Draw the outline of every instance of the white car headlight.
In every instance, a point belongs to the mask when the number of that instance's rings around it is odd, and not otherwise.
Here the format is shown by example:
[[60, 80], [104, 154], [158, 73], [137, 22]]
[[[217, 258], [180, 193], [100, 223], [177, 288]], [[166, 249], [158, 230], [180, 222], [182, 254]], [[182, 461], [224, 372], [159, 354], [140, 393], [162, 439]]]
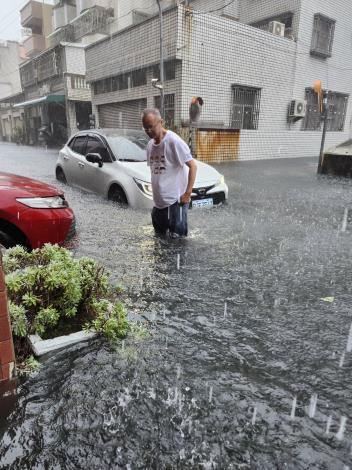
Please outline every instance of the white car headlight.
[[217, 185], [220, 185], [225, 183], [225, 179], [223, 175], [222, 174], [217, 182]]
[[26, 206], [31, 208], [42, 209], [51, 209], [64, 208], [68, 207], [68, 203], [63, 197], [59, 196], [54, 196], [50, 197], [44, 197], [22, 198], [16, 198], [17, 201]]
[[151, 183], [140, 180], [136, 178], [134, 178], [134, 180], [137, 185], [142, 192], [149, 196], [151, 196], [153, 195]]

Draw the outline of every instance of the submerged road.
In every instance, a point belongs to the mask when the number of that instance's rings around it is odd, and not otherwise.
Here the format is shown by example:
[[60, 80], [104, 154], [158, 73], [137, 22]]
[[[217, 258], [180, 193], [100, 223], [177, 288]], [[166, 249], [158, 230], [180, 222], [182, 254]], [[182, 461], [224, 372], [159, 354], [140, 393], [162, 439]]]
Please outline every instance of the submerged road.
[[346, 346], [352, 320], [351, 225], [352, 181], [316, 177], [316, 161], [308, 159], [241, 162], [217, 166], [229, 185], [230, 203], [219, 208], [192, 210], [189, 215], [190, 235], [185, 241], [170, 242], [154, 238], [149, 213], [120, 208], [96, 195], [61, 185], [54, 179], [55, 151], [0, 143], [0, 170], [29, 176], [63, 187], [77, 218], [80, 242], [75, 250], [77, 256], [88, 255], [102, 262], [111, 273], [113, 281], [125, 286], [128, 309], [143, 316], [150, 328], [150, 338], [140, 341], [130, 339], [113, 346], [101, 339], [44, 357], [39, 374], [23, 380], [18, 389], [17, 403], [6, 419], [0, 420], [0, 468], [125, 469], [310, 469], [347, 470], [351, 468], [352, 418], [352, 357]]

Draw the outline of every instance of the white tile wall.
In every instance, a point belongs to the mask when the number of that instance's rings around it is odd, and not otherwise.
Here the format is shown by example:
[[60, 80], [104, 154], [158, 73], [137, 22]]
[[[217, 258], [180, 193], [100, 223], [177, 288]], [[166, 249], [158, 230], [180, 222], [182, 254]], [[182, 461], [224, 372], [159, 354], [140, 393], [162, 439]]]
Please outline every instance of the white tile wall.
[[[176, 119], [178, 124], [187, 119], [191, 96], [202, 96], [204, 103], [201, 120], [229, 126], [232, 103], [232, 85], [237, 84], [261, 88], [260, 116], [258, 130], [241, 130], [239, 159], [246, 159], [315, 156], [319, 153], [321, 132], [301, 131], [302, 121], [290, 125], [287, 121], [287, 108], [292, 98], [304, 98], [305, 88], [311, 86], [316, 78], [321, 79], [325, 87], [334, 91], [352, 94], [352, 41], [350, 23], [352, 4], [349, 0], [266, 0], [239, 0], [240, 4], [234, 3], [234, 9], [240, 16], [240, 23], [218, 15], [208, 15], [196, 12], [186, 16], [184, 7], [164, 13], [164, 33], [165, 57], [176, 57], [183, 61], [174, 85], [176, 97]], [[159, 38], [158, 19], [154, 18], [139, 26], [130, 28], [87, 48], [86, 52], [88, 81], [93, 81], [159, 61]], [[322, 13], [336, 20], [336, 27], [332, 57], [327, 59], [320, 59], [310, 55], [310, 47], [314, 13]], [[296, 41], [279, 37], [243, 24], [260, 20], [293, 10], [295, 15], [294, 24]], [[156, 93], [147, 86], [133, 91], [93, 96], [93, 105], [128, 99], [125, 94], [132, 99], [150, 97]], [[351, 134], [352, 97], [350, 97], [344, 132], [331, 132], [327, 134], [326, 146], [331, 146], [348, 138]], [[207, 0], [192, 1], [205, 11], [212, 5]]]

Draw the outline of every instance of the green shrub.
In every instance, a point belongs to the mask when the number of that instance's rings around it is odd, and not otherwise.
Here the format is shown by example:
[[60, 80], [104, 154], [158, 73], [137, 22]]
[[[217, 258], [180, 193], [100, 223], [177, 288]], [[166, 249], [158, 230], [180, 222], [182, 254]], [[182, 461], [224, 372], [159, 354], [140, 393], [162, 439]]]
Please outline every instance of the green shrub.
[[103, 333], [108, 339], [113, 340], [125, 337], [130, 329], [125, 309], [120, 302], [114, 304], [110, 302], [116, 297], [117, 293], [109, 288], [109, 278], [103, 267], [90, 258], [74, 259], [69, 251], [56, 245], [47, 244], [42, 248], [28, 252], [20, 246], [7, 250], [3, 260], [9, 303], [9, 309], [14, 336], [21, 337], [36, 333], [44, 337], [52, 337], [78, 330], [83, 327]]

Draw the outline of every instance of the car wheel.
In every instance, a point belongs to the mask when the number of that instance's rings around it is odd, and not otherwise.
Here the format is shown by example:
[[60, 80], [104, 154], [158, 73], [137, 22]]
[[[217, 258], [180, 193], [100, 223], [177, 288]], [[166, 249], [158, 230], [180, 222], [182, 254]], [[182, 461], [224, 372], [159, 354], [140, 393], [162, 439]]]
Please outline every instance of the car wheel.
[[109, 189], [108, 199], [121, 205], [126, 206], [128, 205], [127, 197], [126, 197], [125, 193], [122, 188], [116, 185], [114, 185]]
[[56, 179], [61, 182], [65, 184], [67, 183], [67, 181], [64, 172], [61, 167], [57, 167], [56, 170]]
[[18, 243], [17, 242], [12, 236], [5, 232], [1, 231], [0, 232], [0, 249], [2, 252], [6, 249], [10, 248], [16, 245]]

